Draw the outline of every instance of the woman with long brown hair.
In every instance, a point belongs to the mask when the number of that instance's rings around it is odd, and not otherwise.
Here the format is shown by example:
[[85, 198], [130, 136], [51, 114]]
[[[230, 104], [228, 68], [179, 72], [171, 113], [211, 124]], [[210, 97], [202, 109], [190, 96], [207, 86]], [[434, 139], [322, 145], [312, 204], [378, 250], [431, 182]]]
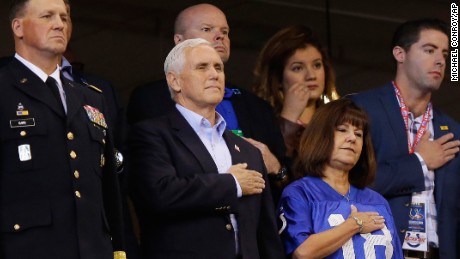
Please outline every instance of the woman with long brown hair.
[[338, 98], [335, 89], [335, 76], [326, 52], [318, 38], [309, 27], [301, 25], [294, 25], [282, 29], [269, 39], [259, 54], [254, 73], [255, 79], [253, 90], [257, 95], [270, 103], [279, 118], [281, 128], [287, 149], [287, 156], [292, 158], [296, 156], [299, 137], [304, 128], [310, 121], [317, 108], [326, 102]]

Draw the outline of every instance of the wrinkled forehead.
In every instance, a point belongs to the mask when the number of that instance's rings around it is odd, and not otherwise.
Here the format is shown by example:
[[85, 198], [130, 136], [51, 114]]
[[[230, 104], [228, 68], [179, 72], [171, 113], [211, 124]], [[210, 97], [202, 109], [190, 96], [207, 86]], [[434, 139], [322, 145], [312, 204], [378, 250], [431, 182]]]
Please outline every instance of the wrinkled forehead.
[[218, 63], [222, 63], [221, 59], [217, 52], [213, 47], [206, 44], [201, 44], [199, 45], [194, 47], [190, 47], [185, 50], [185, 55], [188, 62], [189, 63], [196, 63], [207, 62]]

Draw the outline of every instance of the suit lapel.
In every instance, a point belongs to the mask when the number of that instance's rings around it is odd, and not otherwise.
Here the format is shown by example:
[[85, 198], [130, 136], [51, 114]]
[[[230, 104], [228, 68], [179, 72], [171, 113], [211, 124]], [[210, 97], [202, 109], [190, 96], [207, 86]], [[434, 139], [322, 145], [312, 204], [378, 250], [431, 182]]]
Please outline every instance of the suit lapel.
[[17, 59], [13, 59], [9, 65], [11, 70], [14, 77], [14, 83], [15, 87], [27, 95], [34, 99], [38, 100], [46, 105], [57, 114], [61, 117], [65, 118], [65, 114], [61, 104], [53, 95], [46, 84], [42, 80], [19, 61]]
[[226, 130], [223, 135], [224, 138], [231, 155], [232, 160], [232, 164], [244, 163], [247, 159], [247, 157], [244, 157], [244, 153], [245, 153], [243, 148], [236, 144], [235, 138], [240, 138], [230, 131]]
[[74, 70], [72, 70], [72, 75], [73, 81], [81, 84], [84, 84], [81, 74]]
[[[407, 134], [404, 122], [402, 118], [400, 108], [393, 89], [391, 83], [388, 86], [384, 88], [380, 97], [381, 104], [384, 108], [389, 119], [389, 122], [400, 149], [409, 152], [407, 144], [408, 142], [407, 138]], [[445, 121], [442, 114], [437, 110], [433, 108], [433, 122], [434, 140], [450, 132], [449, 130], [445, 130], [441, 129], [441, 126], [447, 126], [450, 130], [450, 126], [447, 121]], [[435, 171], [435, 186], [442, 186], [444, 181], [447, 170], [448, 164], [436, 170]], [[438, 211], [440, 207], [442, 202], [442, 188], [439, 187], [435, 188], [435, 194], [436, 206]]]
[[218, 173], [217, 167], [214, 161], [205, 146], [201, 140], [179, 111], [175, 108], [169, 115], [170, 122], [173, 129], [176, 135], [185, 146], [186, 146], [199, 162], [203, 169], [203, 172], [208, 173]]
[[[443, 189], [442, 187], [444, 182], [446, 178], [446, 174], [450, 171], [446, 168], [448, 168], [450, 163], [447, 164], [436, 170], [435, 171], [435, 198], [437, 210], [439, 211], [441, 207], [442, 199], [443, 195], [442, 194]], [[444, 118], [442, 114], [436, 109], [433, 109], [433, 122], [434, 140], [450, 132], [451, 126]]]
[[396, 143], [398, 143], [398, 149], [402, 150], [406, 150], [407, 154], [409, 152], [408, 145], [408, 141], [406, 127], [403, 119], [401, 113], [400, 107], [398, 102], [393, 88], [391, 84], [390, 84], [383, 88], [381, 94], [379, 98], [381, 105], [384, 109], [386, 113], [387, 120], [389, 124], [392, 129], [394, 138], [396, 139]]

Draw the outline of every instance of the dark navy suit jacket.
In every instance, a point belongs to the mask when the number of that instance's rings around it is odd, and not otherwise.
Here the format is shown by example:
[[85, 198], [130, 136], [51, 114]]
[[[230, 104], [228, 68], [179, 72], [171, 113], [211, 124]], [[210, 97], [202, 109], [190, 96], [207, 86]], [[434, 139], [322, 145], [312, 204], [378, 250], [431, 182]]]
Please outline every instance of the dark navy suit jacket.
[[[382, 87], [353, 95], [349, 97], [368, 112], [371, 124], [371, 134], [378, 165], [374, 189], [383, 195], [389, 202], [396, 224], [400, 231], [400, 240], [404, 240], [403, 236], [408, 224], [408, 218], [412, 193], [425, 190], [424, 178], [421, 164], [415, 154], [409, 154], [407, 136], [405, 126], [392, 84], [388, 83]], [[435, 198], [437, 210], [437, 216], [440, 256], [442, 258], [460, 258], [457, 249], [460, 245], [459, 221], [460, 217], [460, 160], [458, 153], [454, 159], [435, 171]], [[433, 114], [434, 140], [452, 131], [457, 140], [460, 136], [460, 125], [452, 119], [435, 108]]]
[[[169, 115], [143, 121], [134, 125], [129, 135], [131, 148], [131, 169], [133, 199], [140, 219], [141, 229], [141, 246], [144, 258], [158, 258], [195, 259], [208, 258], [235, 259], [235, 237], [229, 215], [235, 213], [238, 224], [239, 245], [243, 258], [261, 258], [272, 259], [284, 258], [284, 252], [276, 228], [270, 191], [267, 184], [262, 194], [237, 198], [236, 182], [231, 174], [219, 174], [217, 167], [208, 151], [195, 132], [178, 110], [174, 109]], [[247, 163], [248, 168], [260, 172], [267, 182], [267, 176], [260, 152], [251, 144], [227, 130], [224, 137], [232, 158], [232, 164]]]
[[[240, 88], [233, 87], [226, 82], [227, 87], [237, 90], [230, 98], [233, 107], [240, 127], [245, 137], [252, 138], [265, 144], [279, 161], [283, 165], [290, 167], [290, 162], [285, 156], [286, 149], [279, 125], [272, 108], [269, 103], [250, 92]], [[142, 120], [149, 118], [153, 118], [165, 115], [174, 110], [175, 103], [171, 97], [166, 80], [163, 79], [137, 87], [132, 93], [127, 108], [127, 120], [130, 125]], [[282, 191], [282, 187], [277, 186], [274, 179], [270, 178], [273, 198], [277, 203]]]
[[[252, 93], [240, 88], [236, 88], [229, 86], [239, 90], [237, 94], [233, 94], [229, 101], [231, 101], [241, 129], [245, 137], [252, 138], [267, 145], [272, 153], [283, 163], [285, 154], [285, 148], [284, 143], [279, 126], [277, 122], [272, 108], [267, 102]], [[174, 110], [175, 103], [171, 97], [166, 80], [161, 80], [135, 88], [131, 95], [127, 109], [128, 124], [131, 124], [149, 118], [153, 118], [165, 115]]]

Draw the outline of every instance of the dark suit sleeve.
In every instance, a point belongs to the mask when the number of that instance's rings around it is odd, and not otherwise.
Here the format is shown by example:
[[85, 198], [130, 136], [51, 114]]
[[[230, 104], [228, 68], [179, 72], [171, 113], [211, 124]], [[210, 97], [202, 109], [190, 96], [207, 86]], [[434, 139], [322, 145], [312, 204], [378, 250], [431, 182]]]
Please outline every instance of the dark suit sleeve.
[[[114, 149], [114, 134], [113, 136], [114, 127], [107, 121], [108, 125], [106, 141], [104, 152], [104, 161], [102, 171], [103, 169], [102, 176], [103, 174], [102, 182], [104, 205], [109, 226], [113, 249], [115, 251], [125, 251], [125, 237], [123, 232], [124, 228], [122, 206], [122, 197], [117, 173]], [[100, 101], [99, 107], [101, 107], [104, 114], [109, 114], [109, 108], [105, 99], [104, 96], [84, 88], [83, 86], [83, 91], [98, 97]]]
[[243, 89], [237, 88], [241, 93], [239, 94], [234, 94], [231, 99], [233, 107], [237, 116], [239, 125], [243, 131], [244, 136], [247, 137], [252, 138], [265, 144], [269, 147], [270, 151], [275, 155], [282, 164], [286, 163], [285, 158], [286, 149], [279, 125], [274, 112], [269, 103], [252, 93]]
[[425, 186], [421, 164], [415, 154], [409, 155], [407, 154], [398, 159], [381, 161], [378, 161], [377, 168], [378, 166], [375, 182], [373, 189], [385, 196], [395, 196], [406, 195], [425, 190]]
[[237, 207], [237, 190], [235, 180], [231, 174], [204, 173], [189, 150], [181, 148], [170, 133], [171, 129], [159, 129], [154, 127], [155, 122], [148, 120], [134, 126], [130, 135], [130, 144], [132, 168], [132, 192], [138, 206], [153, 212], [159, 213], [178, 214], [186, 212], [191, 213], [216, 213], [215, 208], [225, 206]]
[[[260, 258], [270, 259], [271, 258], [276, 259], [280, 259], [285, 258], [284, 250], [281, 241], [280, 237], [277, 230], [275, 216], [275, 211], [271, 193], [269, 188], [267, 184], [264, 191], [262, 194], [262, 200], [259, 225], [257, 231], [259, 251], [260, 253]], [[265, 168], [262, 174], [266, 183], [268, 183], [268, 178]], [[261, 157], [261, 162], [263, 163], [262, 155]]]
[[108, 140], [104, 154], [105, 160], [106, 158], [104, 169], [103, 186], [104, 200], [105, 208], [107, 212], [107, 217], [109, 222], [111, 237], [112, 235], [112, 243], [114, 251], [125, 251], [125, 243], [123, 229], [124, 229], [123, 222], [123, 216], [121, 201], [122, 201], [120, 188], [119, 187], [118, 175], [116, 173], [116, 165], [113, 145], [113, 141], [112, 136], [108, 136]]

